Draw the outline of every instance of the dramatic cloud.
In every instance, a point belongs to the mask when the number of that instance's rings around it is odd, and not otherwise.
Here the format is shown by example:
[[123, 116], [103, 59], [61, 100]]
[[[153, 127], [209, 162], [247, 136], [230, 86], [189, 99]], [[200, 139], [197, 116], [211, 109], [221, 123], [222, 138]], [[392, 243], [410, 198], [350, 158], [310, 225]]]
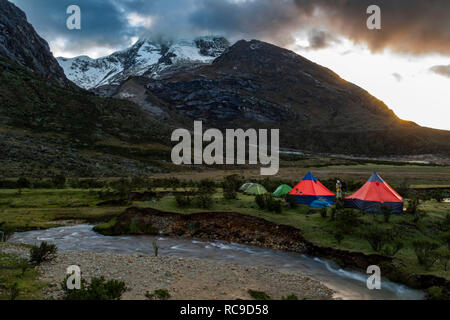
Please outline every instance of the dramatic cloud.
[[442, 76], [444, 76], [450, 78], [450, 65], [438, 65], [431, 67], [430, 70], [431, 71]]
[[[294, 0], [297, 6], [305, 15], [320, 21], [324, 25], [334, 32], [338, 33], [358, 43], [366, 43], [372, 51], [380, 51], [387, 48], [400, 53], [417, 54], [438, 53], [450, 55], [450, 1], [446, 0], [344, 0], [337, 1], [318, 0]], [[366, 26], [367, 14], [366, 14], [367, 7], [376, 3], [381, 9], [382, 30], [369, 30]]]
[[[59, 44], [67, 50], [88, 48], [94, 46], [115, 48], [128, 45], [131, 38], [144, 35], [154, 37], [162, 36], [170, 38], [206, 34], [222, 34], [233, 40], [241, 38], [255, 38], [268, 41], [283, 46], [295, 45], [295, 38], [309, 39], [310, 49], [321, 49], [335, 44], [340, 37], [345, 37], [357, 43], [367, 44], [372, 51], [381, 51], [387, 48], [399, 53], [416, 54], [438, 53], [450, 56], [450, 0], [444, 0], [255, 0], [76, 0], [60, 0], [56, 1], [38, 0], [11, 0], [26, 12], [31, 22], [44, 37], [51, 42], [61, 39]], [[80, 6], [82, 11], [82, 31], [70, 31], [65, 27], [66, 7], [75, 3]], [[366, 28], [367, 6], [377, 4], [381, 8], [382, 30], [370, 30]]]

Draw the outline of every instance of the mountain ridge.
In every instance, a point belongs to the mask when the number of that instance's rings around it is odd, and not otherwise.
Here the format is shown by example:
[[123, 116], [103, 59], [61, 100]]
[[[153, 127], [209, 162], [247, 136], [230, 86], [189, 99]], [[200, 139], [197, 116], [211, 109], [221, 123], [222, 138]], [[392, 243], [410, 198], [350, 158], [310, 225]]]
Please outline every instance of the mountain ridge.
[[119, 85], [130, 76], [138, 76], [157, 77], [159, 73], [170, 66], [175, 65], [202, 63], [209, 63], [228, 48], [229, 42], [224, 37], [218, 36], [206, 36], [189, 39], [182, 39], [170, 42], [153, 40], [150, 38], [142, 38], [137, 41], [129, 48], [115, 52], [110, 55], [94, 59], [87, 56], [82, 56], [71, 58], [58, 57], [57, 60], [63, 69], [67, 77], [79, 86], [87, 90], [94, 89], [107, 85]]
[[13, 61], [26, 68], [42, 75], [48, 79], [53, 80], [61, 85], [74, 88], [74, 86], [67, 78], [63, 70], [59, 65], [50, 50], [48, 43], [38, 35], [31, 24], [27, 20], [26, 14], [12, 3], [6, 0], [0, 0], [0, 21], [2, 25], [0, 29], [0, 55], [7, 57]]

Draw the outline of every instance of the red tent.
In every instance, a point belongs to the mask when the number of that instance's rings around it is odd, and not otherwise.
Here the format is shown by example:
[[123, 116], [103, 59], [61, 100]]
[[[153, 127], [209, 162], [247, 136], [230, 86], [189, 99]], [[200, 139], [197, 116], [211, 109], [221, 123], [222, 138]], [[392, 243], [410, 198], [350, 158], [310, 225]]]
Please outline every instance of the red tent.
[[316, 200], [321, 200], [326, 201], [330, 203], [334, 203], [335, 194], [328, 189], [322, 184], [309, 172], [288, 194], [297, 196], [297, 203], [308, 204]]
[[346, 207], [359, 209], [374, 212], [381, 212], [381, 206], [391, 207], [393, 213], [401, 213], [403, 210], [403, 198], [387, 183], [376, 173], [374, 172], [371, 177], [360, 189], [350, 196], [345, 198], [344, 202]]

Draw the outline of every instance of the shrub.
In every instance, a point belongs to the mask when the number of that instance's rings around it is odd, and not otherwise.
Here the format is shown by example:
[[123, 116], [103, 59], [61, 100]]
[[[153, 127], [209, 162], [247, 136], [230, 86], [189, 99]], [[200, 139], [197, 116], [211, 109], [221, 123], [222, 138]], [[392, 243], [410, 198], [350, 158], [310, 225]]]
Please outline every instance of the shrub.
[[226, 186], [232, 189], [236, 192], [238, 191], [240, 187], [243, 183], [243, 180], [239, 179], [239, 176], [235, 174], [234, 175], [226, 176], [223, 183], [223, 186]]
[[128, 200], [132, 189], [130, 181], [127, 179], [121, 178], [121, 179], [117, 181], [113, 181], [110, 185], [111, 187], [117, 194], [120, 199], [126, 199]]
[[395, 256], [404, 246], [404, 241], [399, 237], [394, 238], [391, 243], [388, 243], [384, 245], [380, 251], [383, 254], [389, 256]]
[[333, 235], [339, 245], [340, 245], [345, 236], [344, 234], [345, 233], [340, 230], [339, 230], [335, 232], [334, 231]]
[[30, 249], [30, 263], [35, 264], [33, 265], [38, 265], [43, 262], [46, 261], [53, 259], [57, 251], [57, 247], [53, 244], [49, 244], [45, 241], [41, 243], [39, 247], [35, 245]]
[[255, 201], [258, 207], [263, 210], [264, 209], [266, 208], [266, 203], [263, 195], [256, 195], [255, 197]]
[[235, 181], [229, 180], [226, 179], [222, 184], [223, 194], [224, 199], [229, 200], [237, 199], [237, 193]]
[[145, 295], [148, 299], [155, 300], [167, 300], [171, 298], [171, 296], [167, 289], [157, 289], [151, 294], [147, 291]]
[[55, 188], [56, 187], [58, 189], [63, 189], [65, 186], [66, 181], [66, 177], [62, 174], [59, 174], [52, 177], [52, 182]]
[[327, 216], [327, 209], [329, 208], [323, 208], [320, 210], [320, 214], [322, 218], [326, 218]]
[[437, 286], [432, 286], [434, 287], [430, 287], [427, 291], [428, 295], [428, 299], [433, 300], [445, 300], [445, 296], [443, 291], [442, 288], [441, 288]]
[[297, 199], [295, 195], [287, 195], [286, 197], [286, 201], [289, 205], [290, 208], [294, 209], [298, 207]]
[[16, 300], [19, 295], [20, 291], [18, 287], [18, 283], [16, 282], [14, 282], [9, 288], [9, 300]]
[[413, 247], [417, 257], [419, 264], [423, 266], [428, 271], [435, 263], [438, 259], [438, 256], [435, 251], [439, 246], [437, 243], [427, 240], [417, 240], [413, 242]]
[[194, 200], [196, 205], [200, 208], [207, 209], [211, 208], [212, 204], [212, 198], [209, 192], [198, 191], [196, 195]]
[[388, 239], [387, 239], [385, 230], [375, 225], [371, 225], [373, 226], [368, 227], [364, 235], [364, 237], [369, 243], [373, 250], [377, 252], [380, 252], [383, 247], [386, 243]]
[[335, 217], [336, 223], [336, 227], [340, 230], [345, 234], [349, 234], [353, 232], [353, 231], [360, 223], [360, 221], [357, 213], [353, 210], [349, 209], [344, 209], [346, 210], [337, 211], [337, 213]]
[[286, 296], [287, 297], [282, 296], [282, 300], [299, 300], [297, 296], [294, 294], [293, 294]]
[[259, 208], [262, 209], [266, 209], [273, 212], [280, 213], [282, 212], [282, 204], [280, 200], [277, 200], [273, 198], [271, 194], [266, 194], [264, 195], [256, 195], [255, 197], [255, 201]]
[[391, 215], [392, 215], [392, 208], [385, 206], [383, 206], [382, 205], [381, 210], [383, 214], [384, 220], [385, 223], [389, 223]]
[[209, 179], [202, 179], [198, 184], [198, 188], [204, 192], [207, 193], [214, 193], [216, 190], [216, 185], [214, 181]]
[[450, 231], [449, 231], [442, 233], [440, 236], [441, 241], [446, 245], [449, 251], [450, 251]]
[[438, 202], [442, 202], [444, 197], [443, 194], [443, 192], [439, 190], [435, 190], [432, 195], [434, 199]]
[[420, 203], [419, 197], [417, 196], [415, 196], [409, 200], [407, 204], [407, 208], [406, 212], [409, 214], [415, 215], [417, 211], [418, 207]]
[[92, 278], [91, 283], [88, 285], [84, 279], [81, 280], [81, 288], [72, 290], [68, 289], [67, 284], [67, 280], [69, 276], [68, 275], [61, 284], [61, 286], [64, 292], [64, 299], [67, 300], [119, 300], [123, 294], [127, 289], [124, 282], [112, 279], [107, 281], [103, 277], [97, 278]]
[[20, 177], [17, 181], [16, 184], [18, 189], [29, 188], [30, 188], [31, 184], [31, 183], [28, 179], [24, 177]]
[[444, 270], [445, 271], [447, 271], [449, 260], [450, 262], [450, 250], [446, 249], [448, 248], [444, 248], [442, 249], [436, 250], [436, 253], [440, 263], [441, 263]]
[[178, 193], [176, 194], [175, 195], [175, 199], [178, 207], [186, 207], [190, 205], [192, 201], [191, 197], [187, 194]]
[[265, 292], [253, 290], [249, 289], [248, 292], [251, 297], [256, 300], [271, 300], [271, 297], [266, 294]]

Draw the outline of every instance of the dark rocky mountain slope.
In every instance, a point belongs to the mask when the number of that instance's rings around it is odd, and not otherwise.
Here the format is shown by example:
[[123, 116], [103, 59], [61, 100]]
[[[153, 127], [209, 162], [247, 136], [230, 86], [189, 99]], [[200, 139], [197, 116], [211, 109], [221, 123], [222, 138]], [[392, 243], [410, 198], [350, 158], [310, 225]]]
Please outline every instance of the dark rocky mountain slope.
[[280, 128], [282, 147], [302, 149], [310, 151], [372, 155], [438, 153], [450, 154], [450, 132], [421, 127], [411, 122], [401, 120], [384, 103], [357, 86], [342, 79], [332, 71], [314, 63], [288, 50], [260, 41], [242, 41], [236, 43], [210, 65], [196, 66], [187, 66], [183, 68], [169, 69], [157, 79], [131, 78], [123, 84], [116, 93], [115, 97], [125, 97], [143, 106], [157, 108], [165, 112], [164, 117], [170, 118], [176, 115], [185, 117], [187, 123], [193, 120], [204, 120], [209, 127], [223, 128]]
[[31, 24], [28, 23], [25, 13], [10, 2], [6, 0], [0, 0], [0, 55], [5, 56], [16, 63], [42, 75], [46, 78], [56, 81], [60, 85], [76, 87], [66, 78], [63, 70], [51, 53], [47, 42], [38, 35]]

